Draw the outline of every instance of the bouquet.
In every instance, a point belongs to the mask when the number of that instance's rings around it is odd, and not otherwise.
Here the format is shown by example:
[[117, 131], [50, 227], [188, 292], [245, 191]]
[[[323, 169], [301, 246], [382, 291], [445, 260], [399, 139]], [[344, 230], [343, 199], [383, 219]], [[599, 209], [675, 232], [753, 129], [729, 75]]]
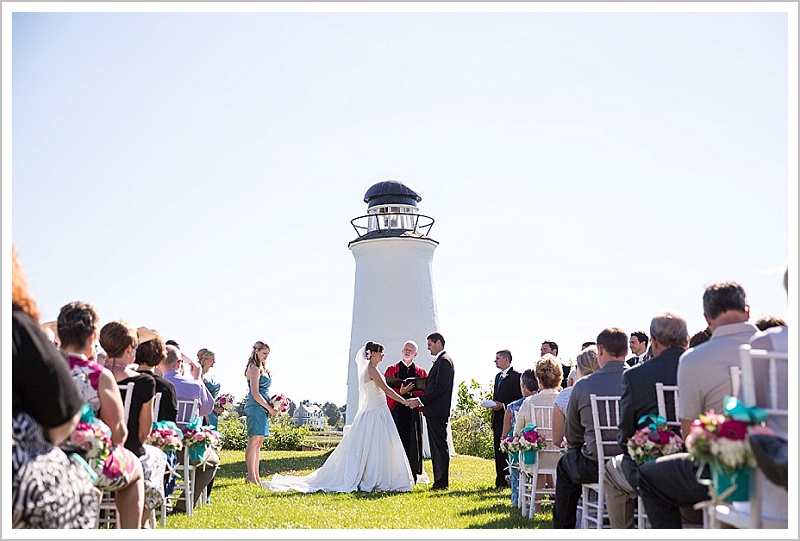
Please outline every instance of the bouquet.
[[289, 411], [289, 400], [285, 395], [281, 394], [274, 394], [270, 399], [270, 403], [273, 408], [280, 412], [285, 413]]
[[184, 435], [174, 422], [168, 421], [160, 421], [153, 424], [153, 428], [145, 443], [155, 446], [165, 452], [172, 451], [180, 451], [183, 447], [183, 441]]
[[686, 446], [692, 460], [699, 463], [720, 466], [729, 472], [748, 465], [755, 466], [755, 461], [747, 439], [748, 432], [753, 433], [771, 433], [767, 427], [758, 427], [767, 417], [766, 411], [754, 407], [750, 408], [745, 406], [734, 397], [727, 395], [724, 399], [724, 413], [716, 413], [713, 408], [694, 421], [686, 438]]
[[234, 401], [234, 396], [229, 393], [223, 393], [218, 396], [215, 400], [214, 408], [221, 408], [227, 411], [233, 410], [235, 406]]
[[69, 437], [62, 445], [63, 449], [73, 452], [78, 452], [87, 459], [96, 459], [101, 462], [105, 460], [109, 455], [112, 444], [109, 436], [100, 424], [80, 421]]
[[627, 449], [632, 459], [639, 465], [652, 460], [658, 457], [676, 453], [682, 451], [682, 440], [680, 436], [666, 427], [667, 420], [662, 417], [654, 415], [647, 415], [639, 418], [639, 424], [643, 424], [649, 420], [650, 424], [640, 429], [636, 430], [632, 437], [627, 440]]
[[546, 435], [537, 431], [535, 425], [531, 424], [521, 430], [519, 439], [520, 449], [522, 451], [541, 451], [546, 445]]

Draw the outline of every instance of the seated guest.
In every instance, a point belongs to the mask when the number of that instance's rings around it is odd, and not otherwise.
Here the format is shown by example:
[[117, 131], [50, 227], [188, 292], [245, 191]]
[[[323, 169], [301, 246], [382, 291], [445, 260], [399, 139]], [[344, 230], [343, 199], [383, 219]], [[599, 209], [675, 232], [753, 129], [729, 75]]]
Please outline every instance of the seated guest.
[[628, 351], [628, 335], [620, 328], [606, 328], [597, 337], [598, 364], [600, 369], [575, 383], [568, 405], [566, 418], [565, 435], [569, 449], [560, 459], [557, 466], [555, 503], [553, 509], [553, 527], [557, 529], [575, 529], [577, 504], [581, 494], [583, 483], [598, 483], [597, 445], [594, 435], [594, 426], [590, 395], [595, 394], [599, 396], [620, 396], [622, 389], [622, 373], [626, 369], [625, 356]]
[[110, 429], [112, 446], [110, 456], [103, 462], [89, 460], [97, 477], [96, 486], [102, 490], [114, 491], [118, 522], [121, 528], [138, 529], [142, 525], [144, 504], [144, 486], [142, 465], [136, 456], [124, 446], [128, 433], [121, 394], [111, 371], [100, 365], [89, 357], [94, 354], [93, 343], [98, 335], [99, 317], [93, 306], [76, 300], [62, 307], [57, 320], [57, 328], [63, 349], [67, 356], [72, 378], [84, 400], [92, 409], [95, 417], [102, 421]]
[[112, 370], [118, 385], [134, 384], [127, 425], [129, 433], [124, 446], [132, 452], [141, 460], [145, 482], [145, 513], [142, 519], [142, 528], [149, 527], [149, 511], [161, 506], [164, 496], [164, 478], [167, 461], [166, 454], [158, 448], [144, 443], [150, 434], [154, 420], [153, 409], [156, 387], [154, 378], [149, 374], [137, 372], [134, 368], [136, 352], [138, 348], [138, 333], [136, 328], [124, 321], [118, 320], [105, 324], [100, 332], [100, 344], [107, 353], [106, 366]]
[[165, 345], [161, 336], [156, 332], [153, 338], [145, 342], [139, 344], [136, 350], [135, 361], [138, 366], [138, 372], [150, 375], [155, 381], [155, 393], [161, 392], [160, 404], [156, 419], [157, 421], [166, 420], [175, 422], [177, 415], [177, 396], [173, 383], [154, 371], [161, 366], [166, 357]]
[[[707, 287], [703, 296], [703, 309], [705, 318], [712, 332], [711, 338], [698, 346], [687, 350], [680, 358], [677, 375], [682, 434], [684, 440], [689, 433], [693, 421], [709, 410], [724, 411], [724, 396], [732, 394], [730, 367], [739, 365], [739, 346], [748, 343], [758, 329], [749, 322], [749, 307], [744, 289], [737, 282], [718, 282]], [[687, 453], [677, 453], [642, 464], [638, 470], [638, 492], [642, 499], [649, 521], [653, 528], [681, 529], [683, 524], [681, 509], [709, 499], [708, 486], [698, 482], [697, 468]], [[710, 475], [705, 467], [699, 475], [707, 479]]]
[[[516, 417], [525, 399], [533, 395], [538, 388], [535, 373], [533, 369], [527, 369], [520, 375], [520, 388], [523, 397], [508, 404], [505, 413], [502, 433], [504, 437], [512, 436], [516, 421]], [[509, 467], [510, 472], [511, 498], [512, 505], [518, 508], [519, 475], [519, 471], [517, 467]]]
[[[198, 399], [200, 403], [199, 412], [200, 417], [206, 416], [213, 411], [214, 399], [201, 380], [187, 378], [180, 373], [182, 361], [182, 354], [176, 346], [168, 345], [166, 349], [166, 358], [163, 364], [163, 377], [174, 384], [178, 400], [191, 400]], [[215, 476], [220, 463], [219, 456], [210, 446], [206, 448], [204, 458], [200, 461], [191, 461], [192, 465], [196, 466], [194, 500], [193, 505], [197, 504], [205, 489]], [[185, 504], [185, 499], [180, 499], [172, 511], [181, 513], [186, 511]], [[179, 453], [179, 461], [181, 464], [185, 454]]]
[[564, 437], [564, 433], [565, 417], [570, 397], [575, 383], [581, 379], [593, 373], [600, 368], [597, 362], [597, 351], [595, 343], [592, 342], [585, 345], [576, 360], [575, 366], [570, 372], [568, 380], [572, 382], [570, 386], [561, 390], [554, 401], [553, 416], [552, 424], [553, 428], [552, 435], [552, 440], [555, 445], [561, 447], [567, 446]]
[[[561, 362], [551, 354], [544, 354], [535, 365], [535, 373], [539, 391], [525, 399], [516, 418], [514, 434], [519, 436], [522, 429], [531, 424], [539, 427], [543, 426], [543, 419], [535, 415], [535, 406], [546, 406], [553, 409], [554, 402], [561, 389], [560, 387], [563, 377]], [[559, 453], [540, 453], [537, 458], [540, 469], [554, 470], [560, 457]], [[544, 488], [548, 484], [553, 487], [552, 475], [541, 474], [537, 480], [537, 488]], [[543, 431], [547, 438], [546, 450], [558, 450], [559, 446], [555, 445], [552, 438], [552, 421], [550, 421], [551, 429]], [[537, 503], [535, 511], [539, 511]]]
[[628, 453], [627, 443], [637, 430], [649, 424], [649, 421], [639, 422], [644, 416], [658, 415], [658, 405], [655, 385], [660, 382], [666, 385], [675, 385], [677, 381], [678, 360], [685, 350], [689, 339], [686, 320], [678, 315], [665, 312], [656, 315], [651, 321], [650, 332], [653, 358], [624, 372], [622, 376], [622, 393], [620, 403], [620, 415], [618, 440], [623, 453], [610, 458], [606, 465], [605, 488], [605, 498], [611, 529], [634, 528], [634, 507], [637, 496], [636, 488], [638, 484], [638, 466]]
[[12, 248], [12, 323], [11, 327], [12, 347], [12, 425], [11, 528], [43, 528], [52, 529], [97, 528], [99, 492], [95, 487], [89, 473], [80, 465], [74, 462], [57, 446], [69, 436], [78, 424], [84, 402], [72, 380], [65, 357], [42, 332], [38, 324], [39, 315], [35, 302], [30, 295], [17, 258], [16, 248]]

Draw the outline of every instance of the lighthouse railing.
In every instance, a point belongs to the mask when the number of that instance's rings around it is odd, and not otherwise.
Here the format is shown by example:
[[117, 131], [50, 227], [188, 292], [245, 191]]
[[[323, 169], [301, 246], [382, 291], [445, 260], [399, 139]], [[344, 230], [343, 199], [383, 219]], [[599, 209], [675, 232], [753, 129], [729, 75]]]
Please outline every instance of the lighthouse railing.
[[419, 214], [397, 213], [382, 213], [380, 214], [369, 214], [360, 216], [351, 220], [351, 224], [359, 237], [375, 231], [406, 231], [420, 234], [424, 236], [428, 236], [435, 220], [431, 217]]

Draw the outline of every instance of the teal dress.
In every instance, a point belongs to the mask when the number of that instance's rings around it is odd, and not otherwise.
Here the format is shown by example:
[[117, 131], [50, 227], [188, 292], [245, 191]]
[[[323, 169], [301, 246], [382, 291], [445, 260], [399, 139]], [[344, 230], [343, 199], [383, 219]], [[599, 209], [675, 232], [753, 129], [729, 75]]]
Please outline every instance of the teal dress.
[[[245, 402], [245, 410], [247, 425], [247, 433], [248, 437], [255, 436], [269, 436], [269, 416], [268, 411], [259, 404], [253, 397], [248, 386], [248, 393]], [[259, 379], [259, 393], [267, 403], [269, 401], [269, 390], [271, 383], [271, 377], [266, 375], [261, 375]]]
[[[204, 382], [205, 386], [211, 394], [215, 401], [220, 392], [221, 388], [221, 384], [217, 383], [213, 377], [212, 378]], [[207, 415], [208, 425], [213, 427], [215, 431], [218, 427], [219, 415], [213, 411]]]

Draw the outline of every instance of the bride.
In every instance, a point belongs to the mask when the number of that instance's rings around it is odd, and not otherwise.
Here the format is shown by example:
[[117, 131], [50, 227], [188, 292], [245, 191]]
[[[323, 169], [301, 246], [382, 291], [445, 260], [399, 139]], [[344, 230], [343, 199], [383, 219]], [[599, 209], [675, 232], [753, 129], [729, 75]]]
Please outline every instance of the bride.
[[383, 344], [369, 342], [357, 352], [355, 360], [358, 366], [359, 396], [359, 408], [350, 428], [321, 468], [306, 476], [284, 476], [276, 473], [270, 481], [263, 481], [262, 486], [277, 491], [295, 490], [300, 492], [409, 491], [414, 485], [414, 478], [403, 446], [386, 401], [386, 395], [399, 402], [405, 403], [405, 399], [387, 385], [377, 366], [383, 359]]

